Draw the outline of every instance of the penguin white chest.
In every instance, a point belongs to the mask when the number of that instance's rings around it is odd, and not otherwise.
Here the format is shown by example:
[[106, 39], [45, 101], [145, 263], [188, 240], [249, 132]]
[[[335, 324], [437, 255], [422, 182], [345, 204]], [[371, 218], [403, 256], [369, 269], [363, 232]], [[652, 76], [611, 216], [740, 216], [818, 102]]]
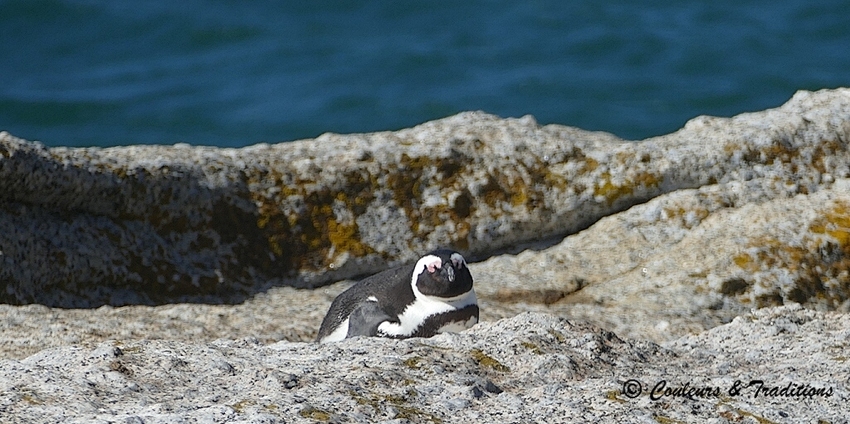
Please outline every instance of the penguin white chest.
[[[378, 327], [379, 334], [390, 337], [404, 337], [412, 335], [431, 317], [463, 308], [467, 306], [477, 304], [477, 300], [474, 291], [470, 291], [455, 298], [440, 298], [418, 294], [414, 302], [406, 307], [398, 317], [398, 322], [383, 322]], [[448, 323], [440, 328], [439, 332], [443, 332], [443, 327], [448, 331], [461, 331], [475, 324], [478, 318], [472, 317], [475, 321], [470, 324], [454, 322]], [[461, 330], [453, 330], [458, 327]]]
[[331, 342], [340, 341], [345, 339], [347, 335], [349, 327], [349, 319], [347, 318], [342, 322], [341, 322], [337, 328], [332, 332], [328, 335], [320, 340], [321, 343], [326, 343]]

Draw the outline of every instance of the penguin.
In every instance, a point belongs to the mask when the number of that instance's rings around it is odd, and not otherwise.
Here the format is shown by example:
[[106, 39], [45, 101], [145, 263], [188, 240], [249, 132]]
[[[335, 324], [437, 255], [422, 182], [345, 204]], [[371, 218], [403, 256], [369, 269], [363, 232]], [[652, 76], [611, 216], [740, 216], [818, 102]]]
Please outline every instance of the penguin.
[[413, 265], [407, 264], [367, 277], [340, 294], [332, 303], [320, 327], [316, 342], [327, 343], [357, 336], [372, 336], [394, 338], [429, 337], [442, 332], [457, 332], [471, 327], [479, 321], [479, 310], [473, 286], [473, 279], [463, 256], [458, 252], [447, 249], [438, 249], [423, 256]]

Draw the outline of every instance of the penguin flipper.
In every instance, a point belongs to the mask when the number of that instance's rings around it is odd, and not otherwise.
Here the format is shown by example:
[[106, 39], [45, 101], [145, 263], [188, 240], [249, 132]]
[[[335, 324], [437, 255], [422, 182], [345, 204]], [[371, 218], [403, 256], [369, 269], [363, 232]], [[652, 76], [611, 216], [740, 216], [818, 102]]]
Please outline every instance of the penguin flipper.
[[381, 323], [393, 320], [376, 302], [372, 301], [367, 301], [356, 307], [351, 313], [348, 318], [349, 323], [346, 338], [358, 336], [376, 336], [378, 333], [378, 328]]

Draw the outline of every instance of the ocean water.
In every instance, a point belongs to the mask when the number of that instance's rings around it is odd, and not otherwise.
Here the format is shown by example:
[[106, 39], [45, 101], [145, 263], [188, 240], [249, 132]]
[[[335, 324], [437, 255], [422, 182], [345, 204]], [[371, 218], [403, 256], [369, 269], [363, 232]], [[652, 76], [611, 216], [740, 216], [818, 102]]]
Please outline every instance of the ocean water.
[[535, 116], [539, 123], [555, 123], [608, 132], [633, 140], [669, 133], [697, 115], [727, 116], [779, 106], [797, 91], [850, 86], [850, 0], [694, 1], [667, 2], [527, 0], [415, 1], [166, 1], [0, 0], [0, 130], [53, 146], [98, 146], [184, 143], [234, 147], [315, 137], [325, 132], [349, 133], [400, 129], [467, 110], [481, 110], [504, 117]]

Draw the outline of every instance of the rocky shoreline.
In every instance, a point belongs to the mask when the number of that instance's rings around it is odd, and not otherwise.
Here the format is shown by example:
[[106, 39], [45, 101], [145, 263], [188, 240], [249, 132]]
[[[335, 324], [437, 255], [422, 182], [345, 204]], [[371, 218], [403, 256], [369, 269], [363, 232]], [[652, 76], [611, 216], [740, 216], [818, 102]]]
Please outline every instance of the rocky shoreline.
[[[779, 108], [727, 118], [698, 117], [676, 133], [637, 142], [556, 125], [538, 126], [532, 118], [502, 119], [481, 113], [466, 113], [395, 132], [322, 136], [314, 140], [232, 149], [183, 146], [140, 146], [100, 149], [47, 148], [0, 132], [0, 325], [0, 416], [28, 422], [83, 421], [169, 422], [181, 417], [204, 422], [376, 421], [543, 420], [550, 416], [609, 422], [845, 422], [850, 376], [846, 353], [850, 324], [850, 88], [799, 93]], [[353, 340], [326, 347], [310, 343], [331, 300], [357, 277], [408, 260], [438, 245], [457, 248], [468, 256], [480, 301], [482, 323], [463, 334], [411, 341]], [[774, 387], [832, 388], [831, 396], [729, 396], [730, 384], [760, 379]], [[696, 399], [648, 394], [662, 379], [681, 389], [686, 382], [725, 389], [727, 394]], [[629, 399], [624, 385], [631, 377], [642, 382], [642, 395]], [[185, 391], [178, 400], [169, 388]]]
[[[836, 180], [850, 176], [847, 112], [850, 102], [847, 89], [800, 92], [779, 108], [727, 118], [697, 117], [673, 134], [631, 143], [609, 135], [556, 125], [539, 126], [531, 117], [505, 119], [472, 111], [396, 132], [344, 135], [326, 134], [313, 140], [231, 149], [185, 146], [138, 146], [107, 148], [48, 148], [0, 132], [0, 243], [3, 247], [0, 301], [11, 304], [36, 303], [60, 307], [197, 302], [238, 303], [273, 286], [314, 287], [370, 273], [414, 258], [441, 245], [465, 252], [471, 259], [483, 259], [524, 244], [561, 239], [638, 204], [691, 189], [718, 192], [714, 199], [682, 200], [685, 204], [654, 219], [686, 229], [715, 211], [829, 189]], [[693, 202], [722, 202], [702, 206]]]

